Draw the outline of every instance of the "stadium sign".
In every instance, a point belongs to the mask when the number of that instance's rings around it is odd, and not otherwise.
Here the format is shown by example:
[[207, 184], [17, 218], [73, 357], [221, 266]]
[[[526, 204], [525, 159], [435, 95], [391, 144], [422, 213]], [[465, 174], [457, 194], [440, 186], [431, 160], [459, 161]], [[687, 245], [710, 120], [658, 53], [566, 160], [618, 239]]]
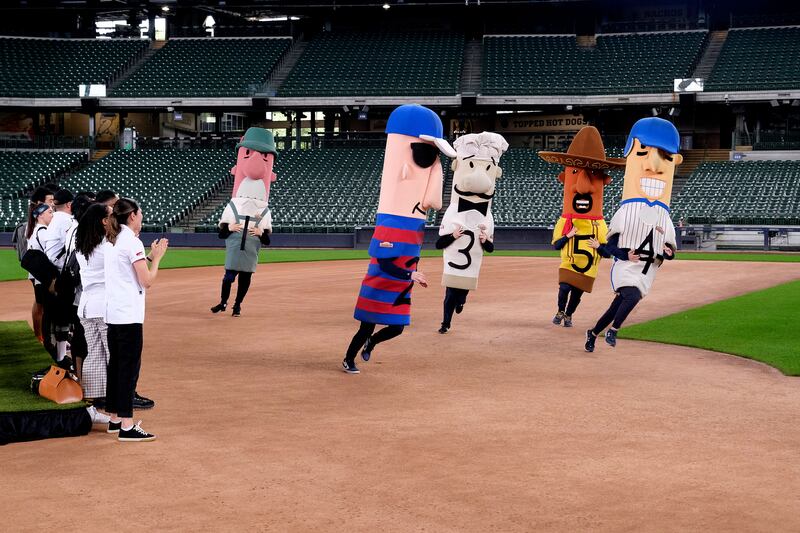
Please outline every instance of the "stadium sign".
[[536, 114], [524, 115], [505, 115], [497, 117], [496, 122], [496, 131], [509, 133], [518, 132], [523, 132], [527, 133], [534, 132], [548, 133], [553, 132], [570, 132], [577, 131], [588, 124], [582, 115], [575, 115], [569, 114], [544, 116]]
[[674, 81], [674, 93], [689, 93], [704, 92], [704, 78], [696, 78], [680, 79], [676, 78]]

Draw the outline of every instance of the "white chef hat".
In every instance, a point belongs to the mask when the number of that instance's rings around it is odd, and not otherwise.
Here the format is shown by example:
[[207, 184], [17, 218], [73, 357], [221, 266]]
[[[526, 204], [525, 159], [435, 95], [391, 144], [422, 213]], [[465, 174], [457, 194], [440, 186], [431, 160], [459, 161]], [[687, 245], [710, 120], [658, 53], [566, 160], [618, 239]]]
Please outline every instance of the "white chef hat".
[[453, 144], [459, 159], [474, 159], [478, 160], [491, 161], [495, 164], [499, 164], [500, 156], [507, 150], [509, 145], [503, 137], [497, 133], [487, 132], [483, 132], [478, 134], [470, 134], [464, 135], [455, 140]]

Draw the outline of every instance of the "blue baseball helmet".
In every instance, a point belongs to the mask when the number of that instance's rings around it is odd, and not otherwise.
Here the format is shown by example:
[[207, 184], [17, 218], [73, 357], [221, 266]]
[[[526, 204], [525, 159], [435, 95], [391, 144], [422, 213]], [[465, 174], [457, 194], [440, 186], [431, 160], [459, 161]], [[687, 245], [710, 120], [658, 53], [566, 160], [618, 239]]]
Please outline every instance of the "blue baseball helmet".
[[447, 140], [443, 139], [443, 125], [438, 115], [430, 109], [417, 104], [406, 104], [395, 109], [390, 115], [387, 122], [385, 133], [390, 134], [400, 134], [420, 138], [424, 140], [433, 142], [442, 153], [452, 158], [456, 157], [456, 153]]
[[634, 138], [639, 139], [641, 145], [659, 148], [671, 154], [678, 153], [680, 144], [680, 136], [678, 131], [672, 123], [664, 119], [656, 117], [649, 117], [638, 120], [632, 128], [628, 136], [623, 156], [627, 157], [632, 149], [634, 142]]

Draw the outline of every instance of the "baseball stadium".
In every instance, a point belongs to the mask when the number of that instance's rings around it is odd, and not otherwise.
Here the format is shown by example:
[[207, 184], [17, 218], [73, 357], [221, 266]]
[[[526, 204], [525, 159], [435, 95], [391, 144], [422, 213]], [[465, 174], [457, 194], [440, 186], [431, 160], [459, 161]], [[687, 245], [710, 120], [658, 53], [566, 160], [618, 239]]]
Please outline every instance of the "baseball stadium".
[[2, 531], [464, 531], [799, 531], [800, 352], [800, 6], [790, 2], [729, 0], [314, 0], [14, 0], [0, 4], [0, 514]]

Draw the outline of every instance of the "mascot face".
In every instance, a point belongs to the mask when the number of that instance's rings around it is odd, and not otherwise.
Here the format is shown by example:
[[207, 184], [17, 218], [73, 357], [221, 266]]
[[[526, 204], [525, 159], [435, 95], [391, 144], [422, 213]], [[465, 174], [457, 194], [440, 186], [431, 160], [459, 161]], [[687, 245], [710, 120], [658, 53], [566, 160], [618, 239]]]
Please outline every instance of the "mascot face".
[[453, 161], [451, 167], [454, 172], [453, 179], [453, 193], [476, 203], [484, 203], [492, 201], [495, 191], [496, 180], [502, 176], [502, 170], [495, 162], [477, 159], [473, 157], [459, 158]]
[[563, 213], [580, 216], [597, 217], [603, 217], [603, 187], [611, 182], [611, 178], [602, 170], [597, 169], [570, 167], [568, 166], [559, 174], [558, 179], [564, 184]]
[[247, 198], [267, 202], [269, 198], [270, 184], [276, 180], [276, 176], [273, 171], [275, 156], [271, 153], [264, 153], [242, 146], [237, 150], [237, 164], [230, 170], [234, 177], [233, 198]]
[[650, 201], [659, 201], [667, 205], [670, 203], [675, 167], [681, 163], [683, 159], [680, 154], [669, 154], [665, 150], [651, 146], [643, 145], [637, 137], [633, 143], [632, 148], [626, 159], [623, 193], [622, 199], [644, 198]]
[[382, 213], [422, 219], [426, 218], [428, 209], [440, 210], [442, 203], [442, 185], [443, 173], [438, 148], [434, 143], [419, 138], [401, 134], [389, 133], [387, 139], [385, 157], [381, 180], [381, 188], [378, 212]]

